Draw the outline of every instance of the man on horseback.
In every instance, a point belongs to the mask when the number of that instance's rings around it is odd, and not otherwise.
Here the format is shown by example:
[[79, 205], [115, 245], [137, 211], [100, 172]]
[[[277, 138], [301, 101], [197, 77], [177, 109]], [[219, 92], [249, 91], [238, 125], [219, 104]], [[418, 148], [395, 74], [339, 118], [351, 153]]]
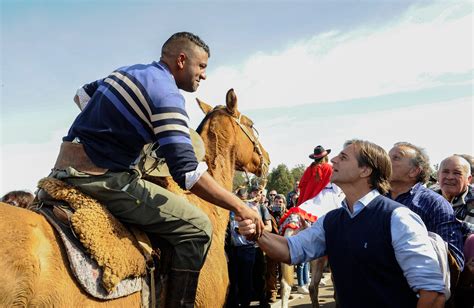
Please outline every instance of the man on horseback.
[[[347, 141], [339, 155], [332, 159], [333, 169], [332, 181], [342, 189], [346, 196], [341, 208], [335, 209], [322, 216], [309, 228], [291, 237], [286, 238], [265, 232], [258, 242], [259, 246], [271, 257], [280, 261], [293, 264], [308, 261], [327, 254], [333, 271], [338, 300], [341, 307], [444, 307], [444, 284], [436, 254], [429, 240], [427, 231], [420, 217], [404, 206], [383, 196], [390, 188], [389, 181], [391, 173], [390, 158], [382, 148], [370, 142], [359, 140]], [[247, 219], [239, 223], [240, 232], [245, 235], [253, 235], [256, 231], [252, 222]]]
[[103, 203], [111, 213], [123, 222], [138, 225], [149, 234], [155, 234], [170, 243], [174, 248], [168, 280], [166, 307], [193, 307], [199, 273], [210, 245], [212, 233], [210, 221], [203, 212], [180, 197], [155, 184], [143, 179], [142, 174], [136, 167], [144, 144], [155, 143], [160, 153], [165, 159], [173, 179], [179, 186], [216, 205], [232, 211], [239, 217], [253, 221], [256, 225], [257, 234], [261, 234], [263, 227], [261, 218], [234, 195], [218, 185], [207, 171], [207, 164], [197, 161], [191, 142], [184, 98], [178, 89], [190, 92], [196, 91], [201, 80], [206, 79], [207, 62], [210, 55], [209, 48], [198, 36], [188, 32], [180, 32], [171, 36], [163, 45], [160, 61], [119, 68], [105, 78], [84, 86], [85, 92], [90, 96], [90, 100], [71, 126], [67, 136], [63, 138], [63, 144], [51, 176], [63, 180]]

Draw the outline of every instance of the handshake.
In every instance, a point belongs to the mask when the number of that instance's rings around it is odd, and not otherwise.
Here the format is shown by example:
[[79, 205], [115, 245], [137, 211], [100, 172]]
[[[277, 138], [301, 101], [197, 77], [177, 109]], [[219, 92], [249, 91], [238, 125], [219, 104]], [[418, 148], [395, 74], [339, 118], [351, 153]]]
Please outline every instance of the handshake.
[[253, 221], [250, 219], [243, 219], [239, 217], [235, 217], [236, 221], [238, 221], [238, 227], [235, 228], [235, 231], [241, 235], [245, 236], [247, 240], [253, 241], [257, 241], [259, 237], [263, 234], [258, 234], [257, 229], [257, 224]]

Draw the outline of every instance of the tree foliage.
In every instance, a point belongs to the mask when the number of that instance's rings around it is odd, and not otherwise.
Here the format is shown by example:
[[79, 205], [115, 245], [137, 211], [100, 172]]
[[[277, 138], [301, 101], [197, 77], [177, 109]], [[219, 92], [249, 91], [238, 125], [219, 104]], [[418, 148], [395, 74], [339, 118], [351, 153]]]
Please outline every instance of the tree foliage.
[[294, 181], [293, 177], [287, 166], [284, 164], [280, 164], [275, 169], [274, 167], [269, 175], [267, 187], [268, 190], [275, 190], [279, 193], [286, 194], [292, 190]]
[[293, 180], [292, 184], [294, 185], [295, 182], [301, 179], [302, 176], [306, 168], [306, 166], [302, 164], [298, 164], [293, 168], [291, 169], [291, 173]]
[[244, 172], [238, 171], [234, 174], [233, 183], [233, 191], [235, 192], [237, 189], [245, 187], [248, 187], [248, 181], [247, 177]]
[[[267, 179], [268, 181], [266, 187], [267, 191], [273, 190], [273, 189], [280, 193], [285, 195], [289, 192], [293, 190], [294, 185], [296, 181], [300, 180], [305, 170], [305, 165], [301, 164], [297, 165], [290, 170], [285, 164], [280, 164], [269, 173]], [[233, 191], [243, 187], [249, 188], [253, 186], [258, 186], [262, 185], [262, 178], [257, 177], [252, 174], [248, 174], [248, 177], [244, 172], [236, 171], [233, 181]]]
[[245, 188], [250, 189], [250, 187], [257, 186], [263, 186], [263, 182], [262, 178], [260, 178], [252, 174], [246, 174], [245, 172], [237, 171], [234, 176], [233, 181], [233, 191], [235, 191], [240, 188]]

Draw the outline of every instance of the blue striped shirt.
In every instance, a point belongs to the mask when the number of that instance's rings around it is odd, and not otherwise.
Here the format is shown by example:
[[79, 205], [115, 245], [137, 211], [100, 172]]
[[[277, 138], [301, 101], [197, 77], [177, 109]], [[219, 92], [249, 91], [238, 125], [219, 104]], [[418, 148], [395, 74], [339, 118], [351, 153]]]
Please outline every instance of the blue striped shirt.
[[[410, 287], [416, 292], [419, 290], [428, 290], [444, 293], [444, 284], [437, 257], [429, 239], [425, 225], [419, 216], [405, 207], [399, 207], [392, 212], [391, 223], [391, 228], [392, 244], [397, 261], [404, 274]], [[287, 238], [292, 264], [296, 264], [309, 261], [322, 256], [326, 255], [326, 239], [324, 225], [325, 214], [317, 220], [310, 228], [304, 230], [293, 236]], [[356, 202], [353, 207], [353, 213], [351, 213], [345, 201], [342, 202], [342, 206], [352, 219], [356, 219], [357, 215], [373, 200], [380, 195], [377, 190], [373, 190]]]
[[461, 230], [461, 224], [456, 218], [452, 206], [445, 198], [433, 191], [425, 187], [421, 183], [417, 183], [409, 191], [398, 196], [394, 200], [406, 206], [421, 217], [426, 226], [427, 230], [438, 234], [448, 245], [449, 250], [451, 251], [461, 269], [464, 267], [463, 248], [463, 240]]
[[150, 143], [158, 143], [160, 153], [164, 156], [173, 179], [184, 189], [186, 173], [195, 171], [198, 165], [192, 145], [189, 133], [189, 119], [185, 109], [185, 100], [178, 88], [174, 79], [167, 66], [161, 62], [154, 62], [150, 64], [139, 64], [118, 69], [105, 78], [83, 87], [88, 94], [93, 94], [90, 101], [73, 123], [64, 141], [72, 141], [77, 137], [84, 146], [86, 152], [90, 158], [97, 166], [114, 171], [121, 171], [128, 170], [136, 161], [144, 145]]

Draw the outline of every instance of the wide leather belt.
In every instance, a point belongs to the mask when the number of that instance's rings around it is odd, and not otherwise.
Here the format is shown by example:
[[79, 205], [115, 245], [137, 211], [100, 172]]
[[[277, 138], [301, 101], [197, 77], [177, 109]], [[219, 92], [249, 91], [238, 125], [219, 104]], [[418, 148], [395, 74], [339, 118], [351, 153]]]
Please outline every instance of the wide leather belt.
[[78, 143], [67, 142], [63, 142], [61, 145], [59, 154], [53, 169], [60, 170], [64, 170], [69, 167], [71, 167], [79, 171], [94, 175], [101, 175], [106, 173], [109, 169], [102, 168], [95, 165], [90, 159], [86, 153], [82, 144]]

